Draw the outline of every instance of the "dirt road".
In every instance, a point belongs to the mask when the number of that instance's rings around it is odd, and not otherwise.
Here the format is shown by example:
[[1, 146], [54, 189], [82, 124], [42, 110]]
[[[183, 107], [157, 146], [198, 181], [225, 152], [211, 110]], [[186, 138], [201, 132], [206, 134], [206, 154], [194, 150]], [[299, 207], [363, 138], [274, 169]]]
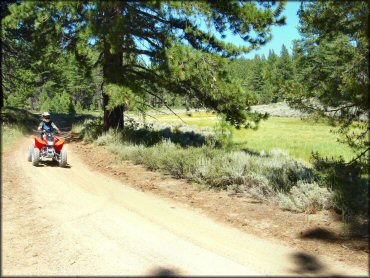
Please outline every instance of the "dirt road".
[[198, 212], [148, 193], [138, 191], [113, 178], [89, 169], [75, 153], [68, 152], [70, 168], [55, 167], [51, 164], [35, 167], [26, 161], [26, 150], [30, 140], [25, 138], [14, 152], [5, 154], [3, 158], [2, 209], [2, 275], [213, 275], [289, 275], [306, 274], [323, 275], [369, 275], [365, 269], [351, 267], [326, 257], [315, 258], [303, 252], [270, 242], [211, 220]]

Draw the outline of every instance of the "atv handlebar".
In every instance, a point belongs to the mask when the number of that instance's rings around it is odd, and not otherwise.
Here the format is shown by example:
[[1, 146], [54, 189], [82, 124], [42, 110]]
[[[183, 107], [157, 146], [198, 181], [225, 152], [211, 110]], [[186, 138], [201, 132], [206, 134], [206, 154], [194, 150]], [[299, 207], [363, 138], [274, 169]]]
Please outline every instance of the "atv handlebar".
[[56, 134], [60, 133], [56, 130], [47, 132], [43, 130], [36, 130], [33, 132], [37, 133], [41, 133], [39, 134], [45, 133], [49, 133]]

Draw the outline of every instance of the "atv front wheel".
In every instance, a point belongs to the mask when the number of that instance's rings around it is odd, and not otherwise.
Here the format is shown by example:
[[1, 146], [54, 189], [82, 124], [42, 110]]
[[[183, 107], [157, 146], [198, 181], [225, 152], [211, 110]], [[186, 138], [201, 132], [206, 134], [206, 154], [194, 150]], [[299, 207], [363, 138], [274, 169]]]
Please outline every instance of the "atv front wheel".
[[30, 163], [32, 161], [32, 157], [34, 146], [32, 145], [30, 145], [28, 149], [27, 161], [28, 160]]
[[67, 152], [66, 150], [62, 149], [60, 153], [60, 159], [59, 166], [61, 167], [65, 167], [67, 164]]
[[38, 148], [34, 148], [32, 154], [32, 165], [34, 166], [38, 166], [40, 159], [40, 150]]

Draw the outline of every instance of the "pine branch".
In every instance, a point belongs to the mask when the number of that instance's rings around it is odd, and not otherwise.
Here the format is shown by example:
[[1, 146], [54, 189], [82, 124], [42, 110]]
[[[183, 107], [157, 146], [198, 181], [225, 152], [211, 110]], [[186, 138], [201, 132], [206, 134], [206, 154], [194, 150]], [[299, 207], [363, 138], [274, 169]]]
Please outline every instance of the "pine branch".
[[143, 50], [144, 49], [130, 48], [122, 48], [123, 51], [127, 53], [134, 54], [142, 54], [147, 55], [154, 58], [154, 56], [155, 58], [157, 53], [153, 51]]
[[166, 115], [171, 115], [168, 113], [166, 113], [158, 109], [157, 109], [151, 105], [144, 102], [138, 101], [136, 101], [137, 103], [147, 106], [156, 111]]
[[170, 108], [162, 98], [153, 93], [148, 90], [146, 90], [149, 94], [157, 98], [163, 102], [163, 103], [166, 107], [168, 109], [176, 116], [185, 124], [187, 123], [177, 114]]
[[101, 64], [101, 60], [102, 58], [104, 53], [102, 51], [99, 55], [98, 59], [97, 60], [93, 65], [93, 67], [96, 67], [100, 62]]
[[356, 107], [356, 104], [351, 104], [349, 105], [341, 106], [341, 107], [334, 109], [326, 110], [322, 110], [325, 112], [336, 112], [347, 108]]
[[145, 111], [139, 108], [138, 108], [143, 114], [155, 119], [155, 120], [160, 121], [158, 119], [153, 116], [149, 114], [145, 113]]
[[1, 82], [1, 86], [6, 89], [6, 90], [10, 92], [12, 90], [3, 83], [5, 82]]
[[344, 164], [347, 165], [351, 165], [361, 159], [364, 155], [370, 151], [370, 146], [368, 147], [361, 153], [354, 158], [350, 161]]

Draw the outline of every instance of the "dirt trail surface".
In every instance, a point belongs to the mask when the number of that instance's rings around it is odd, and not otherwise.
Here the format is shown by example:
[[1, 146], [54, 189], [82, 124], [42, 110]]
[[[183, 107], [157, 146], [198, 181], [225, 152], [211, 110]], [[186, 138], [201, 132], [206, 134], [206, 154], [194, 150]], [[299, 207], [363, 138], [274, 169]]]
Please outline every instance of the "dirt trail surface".
[[151, 193], [137, 190], [110, 176], [93, 170], [85, 164], [74, 149], [73, 144], [67, 147], [70, 168], [60, 168], [48, 163], [35, 168], [26, 159], [26, 152], [30, 139], [24, 139], [14, 152], [3, 154], [2, 213], [2, 275], [186, 275], [295, 275], [299, 274], [332, 275], [368, 275], [367, 269], [347, 265], [324, 256], [317, 258], [319, 262], [299, 250], [257, 237], [208, 218], [201, 212]]

